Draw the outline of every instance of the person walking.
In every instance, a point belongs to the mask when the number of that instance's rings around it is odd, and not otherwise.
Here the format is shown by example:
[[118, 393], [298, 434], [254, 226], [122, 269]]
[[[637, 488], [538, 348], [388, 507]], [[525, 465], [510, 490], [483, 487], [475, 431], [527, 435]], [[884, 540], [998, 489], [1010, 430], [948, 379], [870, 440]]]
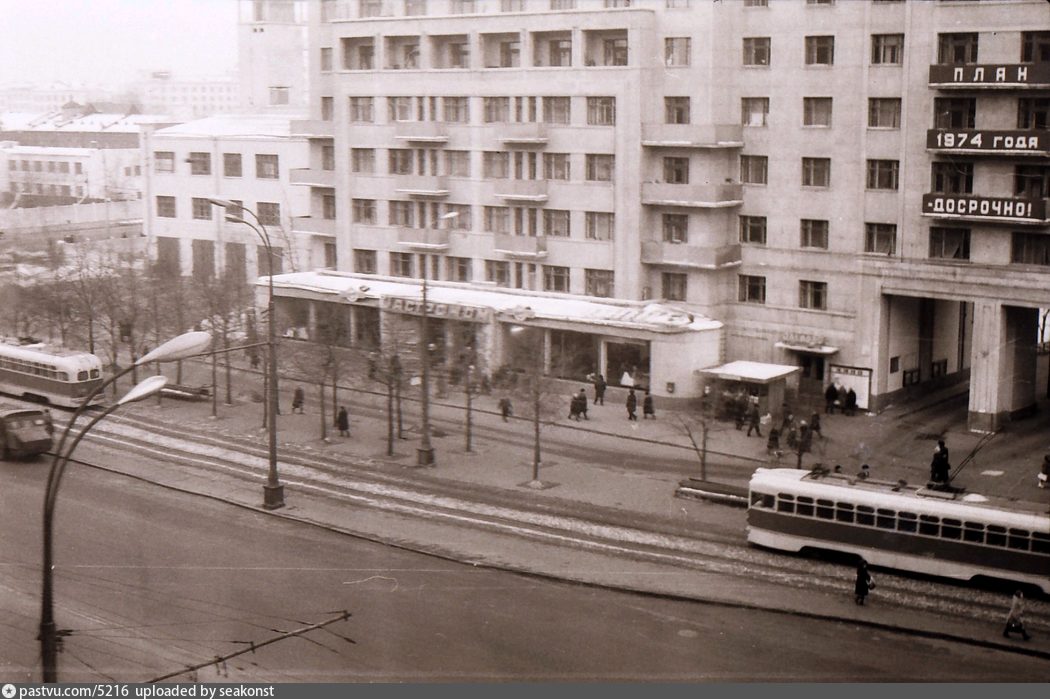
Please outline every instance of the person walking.
[[874, 580], [868, 570], [867, 563], [862, 559], [858, 565], [856, 572], [855, 587], [854, 591], [855, 597], [855, 603], [858, 605], [863, 605], [868, 594], [875, 586]]
[[822, 433], [821, 418], [818, 411], [814, 411], [809, 422], [810, 430], [823, 440], [824, 438]]
[[581, 409], [580, 407], [579, 394], [573, 393], [570, 398], [570, 411], [567, 419], [579, 421]]
[[650, 394], [649, 390], [646, 390], [643, 399], [643, 419], [648, 419], [650, 418], [655, 419], [655, 414], [653, 398]]
[[1006, 624], [1002, 633], [1003, 637], [1009, 637], [1011, 633], [1016, 632], [1021, 633], [1023, 640], [1028, 641], [1031, 637], [1028, 633], [1025, 627], [1023, 616], [1025, 606], [1023, 592], [1019, 590], [1014, 593], [1011, 603], [1011, 606], [1006, 619]]
[[350, 437], [349, 428], [349, 417], [348, 412], [345, 406], [340, 406], [336, 420], [336, 426], [341, 436], [346, 437]]
[[775, 428], [771, 428], [767, 442], [767, 453], [772, 456], [781, 450], [779, 441], [780, 435], [780, 431]]
[[607, 385], [607, 383], [602, 373], [597, 373], [593, 375], [594, 397], [594, 404], [597, 405], [599, 404], [604, 405], [604, 397]]
[[760, 427], [760, 416], [758, 406], [757, 404], [752, 404], [749, 409], [748, 414], [748, 428], [746, 436], [750, 437], [753, 429], [756, 433], [759, 438], [763, 437]]
[[843, 413], [846, 415], [852, 416], [857, 408], [857, 396], [853, 388], [851, 386], [847, 391], [844, 403]]
[[588, 413], [588, 400], [585, 388], [581, 387], [577, 395], [579, 411], [584, 420], [589, 420]]
[[930, 480], [935, 483], [947, 483], [950, 476], [950, 470], [949, 453], [944, 440], [938, 440], [930, 466], [931, 471], [930, 476]]
[[297, 412], [301, 414], [304, 412], [304, 408], [305, 394], [304, 390], [301, 386], [297, 386], [293, 394], [292, 409], [293, 413]]
[[630, 388], [626, 401], [626, 406], [628, 418], [629, 421], [637, 421], [636, 408], [637, 410], [637, 398], [633, 388]]
[[503, 421], [508, 423], [509, 418], [512, 414], [512, 405], [510, 399], [507, 397], [503, 397], [499, 400], [498, 405]]
[[834, 383], [830, 383], [824, 394], [825, 398], [825, 414], [834, 414], [835, 404], [839, 399], [839, 393]]

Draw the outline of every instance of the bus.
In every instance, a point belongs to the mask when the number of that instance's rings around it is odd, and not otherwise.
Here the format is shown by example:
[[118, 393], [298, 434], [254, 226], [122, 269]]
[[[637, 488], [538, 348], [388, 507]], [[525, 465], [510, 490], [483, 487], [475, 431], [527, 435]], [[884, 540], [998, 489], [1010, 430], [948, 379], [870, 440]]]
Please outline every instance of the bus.
[[758, 468], [750, 480], [747, 535], [750, 544], [790, 552], [817, 550], [840, 552], [861, 557], [870, 565], [967, 581], [979, 577], [1031, 585], [1050, 595], [1050, 516], [1043, 507], [1012, 502], [1010, 508], [978, 494], [966, 494], [960, 489], [938, 490], [896, 482], [856, 478], [818, 468], [812, 470]]
[[[72, 408], [79, 407], [90, 393], [102, 383], [102, 364], [98, 357], [90, 353], [51, 349], [40, 343], [22, 345], [9, 342], [0, 342], [0, 392], [29, 399], [42, 400], [54, 405]], [[91, 403], [101, 402], [103, 397], [99, 394]]]
[[7, 404], [0, 404], [0, 458], [7, 460], [14, 458], [34, 458], [51, 450], [53, 446], [53, 438], [54, 428], [51, 416], [47, 411], [36, 408], [29, 408]]

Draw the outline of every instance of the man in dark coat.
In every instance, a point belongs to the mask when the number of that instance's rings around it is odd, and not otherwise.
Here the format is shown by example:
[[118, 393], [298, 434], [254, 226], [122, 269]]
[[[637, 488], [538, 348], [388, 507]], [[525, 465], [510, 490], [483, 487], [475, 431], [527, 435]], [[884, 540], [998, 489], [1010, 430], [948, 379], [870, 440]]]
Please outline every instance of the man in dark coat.
[[866, 562], [861, 560], [856, 570], [855, 591], [855, 602], [859, 605], [863, 605], [866, 597], [874, 584], [873, 580], [868, 570]]
[[647, 419], [650, 418], [655, 419], [654, 401], [648, 390], [646, 390], [643, 399], [643, 419]]
[[758, 405], [753, 403], [750, 407], [748, 413], [748, 428], [746, 436], [750, 436], [753, 430], [756, 432], [757, 436], [762, 437], [760, 426], [760, 417]]
[[579, 422], [581, 410], [580, 403], [579, 394], [572, 394], [570, 400], [570, 411], [567, 419], [574, 419]]
[[349, 437], [349, 419], [348, 412], [345, 406], [340, 406], [336, 420], [336, 426], [339, 431], [340, 436]]
[[839, 400], [839, 392], [833, 382], [828, 387], [825, 392], [826, 414], [834, 414], [835, 402]]
[[947, 483], [950, 476], [950, 470], [949, 453], [944, 441], [939, 440], [932, 459], [930, 467], [931, 469], [930, 480], [936, 483]]
[[637, 410], [637, 398], [632, 387], [626, 399], [626, 407], [629, 421], [637, 421], [636, 408]]
[[581, 387], [577, 396], [579, 413], [585, 420], [589, 420], [588, 414], [588, 401], [585, 389]]
[[305, 394], [304, 390], [301, 386], [297, 386], [293, 394], [292, 409], [292, 413], [299, 412], [301, 415], [304, 411], [304, 406]]
[[601, 373], [595, 374], [593, 379], [594, 391], [594, 404], [597, 405], [599, 404], [604, 405], [604, 397], [607, 385], [605, 378]]
[[504, 397], [499, 400], [498, 404], [501, 414], [503, 422], [508, 422], [509, 418], [512, 414], [512, 403], [508, 397]]
[[844, 406], [844, 414], [852, 416], [856, 410], [857, 404], [857, 396], [853, 388], [851, 387], [847, 390]]

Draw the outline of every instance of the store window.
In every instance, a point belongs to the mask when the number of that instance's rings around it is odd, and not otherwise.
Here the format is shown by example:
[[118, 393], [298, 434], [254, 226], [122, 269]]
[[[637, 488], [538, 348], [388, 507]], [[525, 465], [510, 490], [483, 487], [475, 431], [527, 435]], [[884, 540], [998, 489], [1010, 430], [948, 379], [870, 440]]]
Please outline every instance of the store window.
[[648, 342], [618, 342], [606, 341], [606, 378], [609, 384], [629, 387], [648, 388], [650, 377], [650, 351]]
[[598, 365], [599, 351], [599, 341], [597, 337], [589, 334], [571, 331], [550, 330], [551, 354], [550, 374], [558, 378], [577, 380], [581, 380], [589, 374], [595, 372]]

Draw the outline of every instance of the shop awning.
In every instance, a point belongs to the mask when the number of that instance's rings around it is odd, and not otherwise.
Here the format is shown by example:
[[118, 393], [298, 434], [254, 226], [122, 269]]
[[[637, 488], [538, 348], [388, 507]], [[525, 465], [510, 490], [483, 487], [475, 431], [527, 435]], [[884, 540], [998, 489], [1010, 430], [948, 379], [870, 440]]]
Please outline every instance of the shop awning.
[[747, 382], [761, 384], [767, 384], [787, 377], [801, 370], [796, 366], [773, 364], [740, 360], [715, 367], [699, 370], [699, 373], [714, 377], [722, 380]]
[[838, 353], [839, 349], [838, 347], [823, 345], [811, 345], [800, 343], [783, 342], [779, 341], [774, 343], [774, 347], [796, 352], [825, 355], [830, 355]]

